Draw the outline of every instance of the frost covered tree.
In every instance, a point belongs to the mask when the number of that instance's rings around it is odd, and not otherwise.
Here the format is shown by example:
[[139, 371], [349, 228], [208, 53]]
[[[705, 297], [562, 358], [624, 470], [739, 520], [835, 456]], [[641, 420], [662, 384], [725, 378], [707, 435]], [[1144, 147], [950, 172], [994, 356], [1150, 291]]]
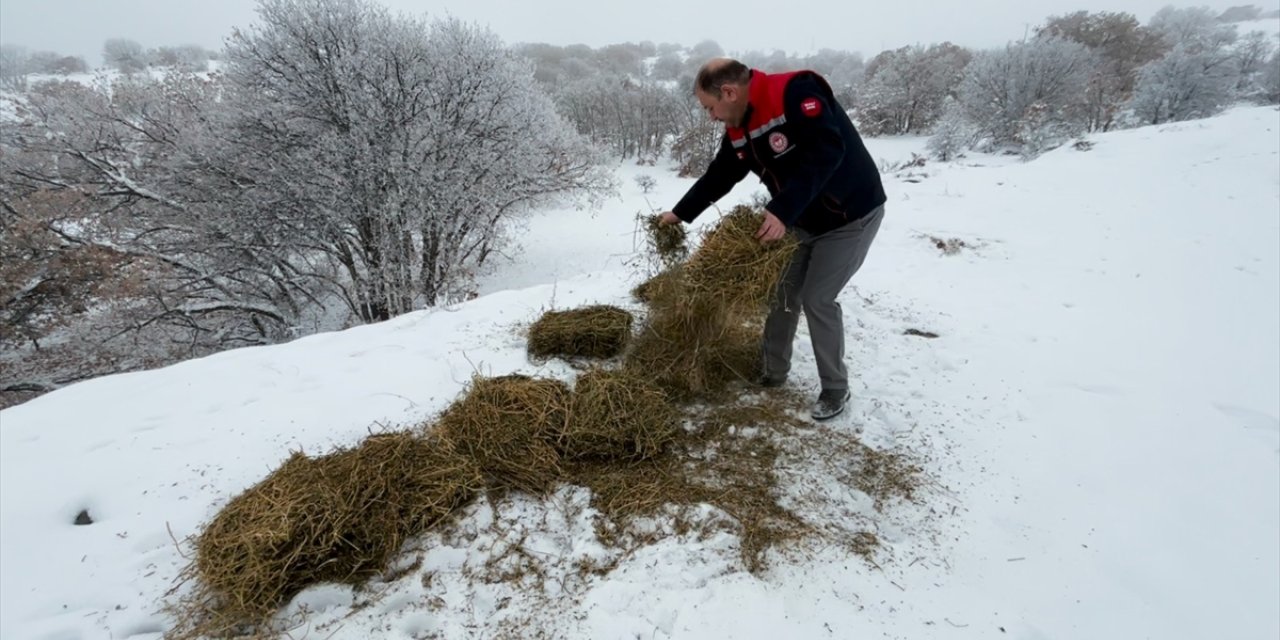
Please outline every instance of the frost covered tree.
[[36, 51], [28, 58], [27, 69], [29, 73], [34, 73], [54, 75], [66, 75], [78, 73], [86, 73], [89, 69], [87, 64], [82, 58], [64, 55], [50, 51]]
[[1, 166], [12, 202], [28, 202], [43, 189], [76, 194], [89, 201], [80, 217], [54, 220], [51, 231], [67, 245], [108, 250], [150, 264], [148, 282], [127, 304], [133, 334], [143, 328], [185, 345], [188, 356], [230, 347], [271, 342], [286, 336], [296, 322], [308, 294], [288, 267], [290, 252], [257, 229], [240, 223], [242, 210], [217, 176], [227, 171], [222, 137], [211, 128], [223, 106], [218, 86], [197, 77], [175, 73], [160, 79], [121, 79], [109, 86], [67, 82], [45, 83], [33, 88], [17, 122], [7, 126], [6, 137], [13, 145]]
[[[672, 145], [671, 153], [673, 158], [679, 165], [678, 174], [682, 177], [698, 177], [703, 174], [718, 150], [724, 131], [722, 127], [708, 117], [700, 108], [696, 111], [691, 108], [687, 111], [690, 120], [681, 130]], [[690, 102], [697, 102], [691, 97]]]
[[[238, 346], [268, 343], [346, 322], [334, 310], [368, 322], [464, 293], [470, 276], [497, 253], [530, 208], [552, 202], [588, 202], [613, 185], [592, 148], [555, 114], [551, 101], [536, 88], [528, 66], [485, 31], [450, 21], [431, 23], [394, 17], [370, 5], [339, 0], [270, 0], [261, 4], [262, 27], [237, 35], [228, 51], [228, 75], [206, 78], [176, 70], [156, 79], [143, 75], [112, 80], [111, 84], [41, 83], [0, 127], [0, 197], [5, 227], [0, 249], [0, 299], [7, 324], [0, 359], [22, 349], [22, 370], [48, 373], [39, 379], [0, 382], [38, 390], [90, 375], [148, 366]], [[75, 346], [75, 351], [49, 349], [50, 343]]]
[[1267, 62], [1276, 50], [1275, 37], [1260, 31], [1253, 31], [1238, 40], [1233, 48], [1232, 52], [1236, 59], [1236, 65], [1239, 75], [1239, 79], [1236, 86], [1236, 92], [1243, 96], [1257, 96], [1263, 91], [1262, 84], [1264, 68]]
[[1280, 104], [1280, 52], [1274, 54], [1261, 70], [1259, 79], [1260, 91], [1259, 97], [1265, 104]]
[[208, 122], [218, 119], [219, 92], [213, 83], [175, 73], [157, 81], [142, 75], [105, 85], [64, 81], [35, 84], [12, 118], [0, 123], [0, 207], [5, 218], [0, 261], [13, 268], [0, 269], [1, 342], [0, 390], [39, 392], [92, 376], [160, 365], [233, 347], [270, 343], [292, 335], [311, 300], [308, 282], [289, 263], [295, 252], [250, 226], [215, 174], [220, 142]]
[[1143, 68], [1140, 74], [1132, 103], [1134, 114], [1143, 122], [1151, 124], [1205, 117], [1220, 113], [1234, 97], [1234, 89], [1239, 77], [1234, 58], [1221, 52], [1206, 51], [1179, 44], [1162, 59]]
[[126, 74], [134, 73], [145, 69], [147, 65], [147, 55], [142, 46], [134, 40], [119, 38], [105, 40], [103, 48], [103, 58], [106, 65]]
[[1011, 148], [1027, 153], [1036, 153], [1075, 135], [1085, 128], [1087, 120], [1084, 97], [1096, 58], [1084, 45], [1049, 36], [1011, 45], [1004, 49], [977, 53], [968, 67], [958, 90], [958, 99], [967, 119], [974, 127], [975, 136], [985, 146], [995, 148]]
[[30, 55], [25, 48], [10, 44], [0, 44], [0, 88], [18, 91], [26, 90], [26, 77], [29, 72], [28, 65]]
[[1086, 124], [1089, 131], [1105, 131], [1114, 127], [1123, 108], [1131, 98], [1137, 78], [1138, 68], [1162, 57], [1170, 48], [1156, 31], [1141, 25], [1133, 15], [1127, 13], [1078, 11], [1070, 14], [1050, 17], [1037, 32], [1038, 37], [1060, 37], [1086, 46], [1097, 55], [1097, 61], [1089, 80], [1084, 102], [1088, 120]]
[[968, 51], [950, 43], [944, 43], [926, 48], [921, 45], [880, 53], [866, 66], [866, 78], [858, 97], [856, 107], [861, 127], [870, 135], [903, 134], [926, 130], [931, 127], [941, 114], [943, 101], [955, 91], [972, 56]]
[[1131, 105], [1135, 115], [1143, 122], [1150, 124], [1210, 116], [1219, 112], [1235, 98], [1235, 91], [1240, 77], [1239, 60], [1231, 48], [1236, 39], [1235, 26], [1221, 24], [1206, 7], [1179, 9], [1165, 7], [1154, 16], [1148, 24], [1173, 48], [1165, 57], [1141, 68]]
[[677, 90], [668, 83], [630, 77], [609, 72], [591, 75], [563, 86], [555, 94], [562, 113], [573, 123], [579, 132], [624, 159], [635, 156], [652, 158], [664, 151], [670, 139], [677, 135], [683, 118], [681, 112], [685, 105]]
[[1235, 25], [1221, 23], [1208, 7], [1194, 7], [1178, 8], [1171, 6], [1166, 6], [1153, 15], [1147, 26], [1162, 37], [1170, 47], [1181, 46], [1198, 50], [1220, 50], [1233, 44], [1237, 37]]
[[864, 82], [866, 65], [860, 53], [829, 49], [821, 49], [815, 54], [804, 59], [800, 67], [816, 71], [824, 76], [831, 86], [838, 100], [847, 107], [854, 106], [860, 88]]
[[959, 156], [972, 143], [973, 133], [972, 127], [968, 122], [961, 106], [954, 98], [948, 97], [944, 102], [942, 109], [942, 114], [934, 126], [932, 134], [927, 143], [927, 150], [937, 159], [944, 162], [952, 160]]
[[185, 45], [176, 47], [166, 46], [157, 48], [147, 53], [149, 61], [156, 66], [174, 68], [186, 71], [204, 71], [208, 70], [209, 52], [197, 45]]
[[655, 61], [650, 72], [652, 77], [659, 80], [674, 80], [678, 79], [685, 69], [685, 64], [681, 57], [676, 53], [664, 53]]
[[299, 243], [308, 243], [343, 273], [336, 285], [345, 303], [365, 321], [379, 320], [463, 294], [471, 278], [508, 239], [514, 223], [534, 207], [551, 202], [596, 197], [613, 185], [596, 152], [557, 114], [550, 99], [536, 87], [530, 66], [488, 31], [453, 20], [424, 21], [396, 16], [365, 0], [264, 0], [259, 6], [261, 24], [250, 31], [235, 33], [228, 44], [225, 62], [242, 178], [238, 185], [257, 194], [247, 215], [266, 217], [282, 228], [297, 229]]
[[691, 48], [689, 52], [689, 62], [697, 66], [699, 66], [709, 59], [726, 55], [723, 48], [716, 41], [708, 39], [698, 43]]

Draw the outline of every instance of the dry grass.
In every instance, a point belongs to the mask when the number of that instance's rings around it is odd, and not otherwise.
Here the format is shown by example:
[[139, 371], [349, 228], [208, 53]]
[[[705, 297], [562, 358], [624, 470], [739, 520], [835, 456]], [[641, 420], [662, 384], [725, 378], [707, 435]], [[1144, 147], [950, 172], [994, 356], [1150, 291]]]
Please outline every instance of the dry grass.
[[701, 525], [687, 519], [697, 505], [711, 505], [733, 519], [732, 526], [741, 538], [740, 550], [744, 565], [753, 572], [764, 568], [766, 551], [805, 536], [811, 529], [798, 514], [781, 505], [776, 464], [780, 451], [774, 432], [800, 423], [788, 410], [794, 400], [782, 393], [748, 404], [740, 402], [727, 409], [719, 409], [697, 418], [695, 428], [678, 432], [669, 454], [630, 464], [578, 464], [570, 467], [570, 481], [592, 490], [592, 503], [605, 520], [598, 533], [607, 541], [620, 545], [619, 536], [635, 519], [669, 513], [675, 507], [677, 531], [689, 531]]
[[660, 223], [660, 217], [655, 215], [644, 218], [647, 242], [649, 247], [657, 256], [663, 264], [670, 265], [680, 262], [688, 256], [687, 233], [684, 225], [680, 224], [664, 225]]
[[733, 384], [754, 379], [760, 369], [759, 330], [746, 325], [713, 324], [718, 321], [716, 315], [682, 311], [654, 317], [637, 337], [626, 356], [626, 368], [655, 381], [672, 400], [685, 402], [700, 399], [718, 400], [727, 397]]
[[789, 263], [797, 241], [791, 236], [770, 245], [762, 245], [755, 237], [764, 215], [747, 207], [738, 207], [723, 218], [704, 238], [698, 250], [683, 264], [668, 269], [642, 286], [649, 308], [648, 319], [625, 357], [625, 367], [653, 378], [674, 400], [687, 401], [702, 398], [722, 398], [733, 382], [753, 379], [759, 371], [759, 329], [776, 284]]
[[923, 470], [905, 454], [897, 451], [880, 451], [858, 443], [853, 458], [854, 470], [851, 476], [853, 485], [873, 499], [878, 510], [883, 509], [886, 503], [894, 499], [912, 500], [923, 482]]
[[609, 461], [631, 461], [647, 459], [662, 453], [676, 438], [681, 418], [664, 393], [646, 377], [639, 376], [629, 371], [596, 369], [580, 375], [575, 386], [569, 419], [556, 445], [565, 457], [573, 459], [593, 459]]
[[609, 358], [620, 354], [630, 340], [633, 320], [631, 313], [617, 307], [602, 305], [596, 305], [578, 309], [546, 312], [529, 330], [528, 350], [531, 356], [542, 358], [556, 356], [598, 358]]
[[755, 237], [763, 221], [763, 213], [745, 206], [739, 206], [723, 217], [703, 239], [699, 248], [686, 263], [684, 268], [686, 287], [684, 294], [715, 302], [721, 308], [749, 315], [760, 315], [766, 311], [777, 283], [787, 267], [798, 242], [793, 234], [788, 233], [781, 240], [763, 245]]
[[668, 281], [678, 273], [678, 269], [667, 269], [659, 272], [647, 280], [634, 287], [631, 292], [634, 299], [639, 302], [647, 303], [651, 302], [656, 293], [664, 287], [669, 286]]
[[474, 377], [468, 392], [441, 415], [437, 425], [438, 432], [456, 445], [459, 453], [475, 461], [484, 475], [489, 488], [501, 491], [514, 489], [536, 494], [547, 493], [561, 475], [560, 455], [552, 444], [565, 427], [570, 401], [570, 391], [563, 382], [517, 375], [492, 378]]
[[324, 582], [357, 583], [381, 571], [409, 537], [421, 533], [470, 499], [481, 488], [479, 473], [471, 459], [458, 455], [447, 441], [402, 433], [371, 436], [359, 446], [312, 459], [297, 452], [267, 478], [230, 501], [195, 540], [196, 557], [190, 569], [201, 579], [174, 636], [187, 637], [245, 632], [267, 635], [266, 622], [277, 608], [307, 586]]

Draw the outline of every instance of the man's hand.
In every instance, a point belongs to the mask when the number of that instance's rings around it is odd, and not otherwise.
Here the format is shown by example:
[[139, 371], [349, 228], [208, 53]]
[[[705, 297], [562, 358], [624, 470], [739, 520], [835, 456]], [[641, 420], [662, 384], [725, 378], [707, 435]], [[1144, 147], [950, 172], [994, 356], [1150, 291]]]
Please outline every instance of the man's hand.
[[772, 242], [782, 238], [786, 232], [786, 226], [773, 214], [766, 210], [764, 216], [764, 221], [756, 235], [757, 239], [764, 243]]
[[666, 211], [659, 215], [659, 221], [660, 225], [667, 225], [680, 223], [683, 221], [671, 211]]

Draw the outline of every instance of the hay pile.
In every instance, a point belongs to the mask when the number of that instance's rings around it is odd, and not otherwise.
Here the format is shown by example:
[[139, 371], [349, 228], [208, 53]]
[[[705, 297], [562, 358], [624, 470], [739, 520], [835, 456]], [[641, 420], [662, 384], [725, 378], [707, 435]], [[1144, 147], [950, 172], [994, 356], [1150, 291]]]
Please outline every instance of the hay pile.
[[687, 262], [684, 268], [685, 294], [714, 302], [722, 308], [748, 316], [760, 316], [767, 311], [769, 300], [773, 296], [777, 283], [789, 264], [798, 242], [793, 234], [787, 234], [780, 240], [763, 246], [755, 237], [763, 221], [763, 213], [744, 206], [738, 206], [720, 220], [704, 238], [698, 250]]
[[676, 305], [652, 317], [626, 356], [626, 367], [636, 372], [644, 372], [656, 382], [672, 400], [687, 402], [700, 398], [717, 399], [727, 392], [733, 382], [754, 380], [760, 370], [759, 328], [745, 324], [729, 324], [729, 318], [713, 310], [700, 309], [692, 299], [689, 304]]
[[754, 237], [763, 221], [763, 213], [741, 205], [730, 212], [705, 236], [699, 249], [684, 263], [660, 274], [641, 286], [650, 311], [647, 321], [626, 357], [626, 367], [653, 377], [673, 399], [684, 400], [721, 395], [734, 380], [750, 380], [756, 376], [760, 367], [759, 332], [777, 283], [788, 265], [797, 243], [791, 234], [778, 241], [764, 246]]
[[312, 459], [297, 452], [269, 476], [229, 502], [195, 540], [196, 556], [193, 567], [203, 582], [196, 596], [204, 620], [188, 621], [199, 634], [227, 630], [240, 623], [261, 623], [299, 591], [318, 582], [357, 582], [381, 571], [407, 538], [422, 532], [470, 499], [482, 487], [475, 463], [457, 454], [447, 441], [399, 433], [369, 437], [360, 446]]
[[665, 287], [670, 279], [679, 277], [679, 270], [668, 269], [659, 272], [647, 280], [634, 287], [631, 292], [634, 299], [639, 302], [646, 303], [651, 302], [655, 295]]
[[577, 379], [569, 419], [557, 445], [566, 458], [579, 460], [632, 461], [647, 459], [663, 453], [677, 437], [680, 416], [662, 391], [653, 382], [630, 371], [597, 369], [583, 374]]
[[474, 377], [469, 392], [441, 415], [437, 425], [438, 432], [455, 445], [459, 453], [475, 461], [491, 489], [502, 490], [514, 489], [536, 494], [546, 493], [562, 474], [559, 453], [552, 444], [564, 430], [570, 402], [569, 388], [563, 382], [517, 375], [492, 378]]
[[546, 312], [529, 330], [528, 350], [531, 356], [542, 358], [557, 356], [597, 358], [610, 358], [621, 353], [631, 337], [633, 318], [630, 313], [617, 307], [604, 305], [597, 305], [571, 310]]

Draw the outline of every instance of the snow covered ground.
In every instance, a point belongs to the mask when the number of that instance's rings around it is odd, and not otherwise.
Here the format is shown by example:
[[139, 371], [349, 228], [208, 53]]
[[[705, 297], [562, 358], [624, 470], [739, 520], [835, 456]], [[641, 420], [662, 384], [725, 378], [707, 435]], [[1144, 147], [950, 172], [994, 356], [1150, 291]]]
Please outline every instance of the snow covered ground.
[[[322, 586], [300, 594], [290, 611], [308, 611], [293, 638], [483, 638], [504, 629], [557, 638], [1274, 638], [1280, 635], [1280, 110], [1240, 107], [1216, 118], [1098, 135], [1088, 152], [1065, 147], [1028, 163], [983, 155], [887, 177], [889, 211], [869, 261], [844, 295], [855, 400], [834, 428], [859, 431], [872, 447], [906, 446], [918, 455], [935, 484], [922, 504], [891, 506], [877, 524], [884, 547], [879, 568], [835, 550], [780, 557], [758, 578], [741, 570], [732, 535], [669, 539], [625, 558], [607, 575], [575, 578], [574, 563], [609, 554], [594, 537], [584, 491], [566, 486], [545, 504], [524, 500], [474, 505], [453, 532], [427, 535], [408, 551], [422, 566], [363, 591]], [[417, 424], [452, 402], [474, 372], [570, 376], [569, 366], [528, 362], [521, 330], [546, 310], [599, 302], [629, 305], [636, 214], [667, 209], [690, 183], [661, 168], [625, 166], [621, 197], [595, 216], [573, 211], [549, 212], [530, 222], [523, 255], [482, 283], [482, 298], [278, 346], [228, 352], [158, 370], [84, 382], [0, 413], [0, 638], [39, 640], [159, 638], [169, 622], [158, 610], [185, 560], [175, 542], [195, 533], [231, 497], [262, 478], [297, 448], [316, 455], [387, 426]], [[512, 543], [541, 560], [549, 580], [534, 594], [468, 577]], [[887, 160], [906, 160], [921, 140], [871, 140], [872, 154]], [[802, 324], [794, 372], [803, 387], [816, 387], [813, 359]], [[659, 180], [654, 192], [643, 195], [632, 177], [642, 172]], [[746, 183], [720, 204], [726, 209], [757, 189]], [[953, 255], [939, 250], [935, 240], [964, 242]], [[88, 527], [71, 524], [83, 508], [96, 522]], [[940, 334], [932, 340], [902, 334], [908, 328]]]

